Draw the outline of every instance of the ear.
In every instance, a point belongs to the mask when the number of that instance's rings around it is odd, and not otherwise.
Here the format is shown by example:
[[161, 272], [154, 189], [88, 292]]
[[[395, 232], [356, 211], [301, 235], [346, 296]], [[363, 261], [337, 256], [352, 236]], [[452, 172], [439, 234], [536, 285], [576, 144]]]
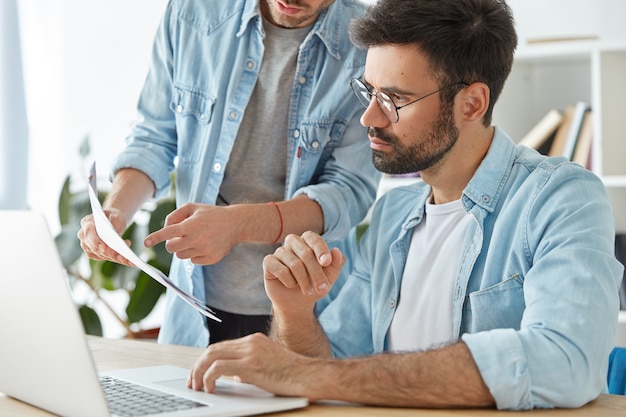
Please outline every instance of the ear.
[[490, 94], [490, 89], [485, 83], [479, 82], [474, 82], [461, 91], [463, 115], [466, 121], [472, 121], [482, 119], [489, 106]]

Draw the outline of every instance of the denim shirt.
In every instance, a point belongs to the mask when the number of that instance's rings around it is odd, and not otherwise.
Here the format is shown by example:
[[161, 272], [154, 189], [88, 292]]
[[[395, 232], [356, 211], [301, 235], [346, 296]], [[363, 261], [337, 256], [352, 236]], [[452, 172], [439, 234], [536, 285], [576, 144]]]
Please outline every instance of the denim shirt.
[[[156, 34], [149, 72], [138, 103], [140, 118], [127, 139], [127, 147], [114, 163], [112, 172], [129, 167], [145, 172], [155, 184], [157, 197], [164, 195], [170, 189], [170, 174], [176, 166], [176, 198], [179, 206], [188, 202], [215, 203], [239, 126], [256, 82], [263, 57], [264, 34], [258, 2], [249, 0], [213, 0], [209, 1], [171, 0]], [[339, 242], [364, 217], [374, 200], [380, 175], [373, 167], [366, 130], [359, 122], [362, 109], [349, 87], [349, 79], [363, 75], [366, 52], [351, 46], [347, 32], [348, 21], [363, 14], [365, 6], [357, 0], [338, 0], [322, 13], [300, 47], [294, 84], [291, 93], [286, 137], [288, 147], [285, 200], [304, 193], [319, 204], [324, 214], [324, 239]], [[207, 346], [208, 334], [201, 315], [168, 291], [166, 298], [166, 313], [159, 337], [159, 342], [198, 346]], [[169, 276], [182, 289], [204, 301], [204, 280], [200, 266], [174, 258]]]
[[[535, 407], [577, 407], [593, 399], [606, 388], [608, 354], [614, 345], [619, 307], [618, 289], [624, 267], [614, 257], [614, 218], [606, 190], [601, 181], [589, 171], [562, 158], [547, 158], [528, 148], [516, 145], [502, 130], [497, 129], [488, 153], [462, 194], [462, 204], [473, 219], [463, 245], [453, 301], [453, 337], [466, 343], [499, 409], [529, 409]], [[320, 320], [337, 357], [374, 354], [387, 350], [386, 337], [400, 294], [401, 280], [413, 229], [421, 222], [430, 187], [421, 181], [413, 185], [391, 190], [375, 205], [370, 226], [360, 242], [353, 272], [335, 300], [321, 313]]]

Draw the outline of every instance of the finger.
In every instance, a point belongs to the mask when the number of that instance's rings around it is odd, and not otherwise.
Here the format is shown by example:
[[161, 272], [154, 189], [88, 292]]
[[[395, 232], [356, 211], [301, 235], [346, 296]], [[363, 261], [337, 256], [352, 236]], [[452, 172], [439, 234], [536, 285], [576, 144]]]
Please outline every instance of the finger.
[[164, 224], [168, 226], [180, 223], [192, 215], [195, 210], [195, 204], [191, 203], [187, 203], [171, 212], [166, 216]]
[[346, 259], [338, 248], [332, 248], [331, 253], [332, 261], [330, 265], [324, 268], [326, 273], [325, 274], [329, 281], [332, 286], [336, 280], [339, 276], [342, 269], [346, 262]]
[[[88, 258], [101, 261], [110, 261], [132, 267], [134, 264], [108, 246], [100, 239], [89, 239], [90, 244], [86, 243], [87, 240], [81, 240], [80, 245]], [[125, 240], [126, 244], [130, 246], [130, 240]]]
[[[330, 290], [332, 283], [330, 279], [326, 275], [326, 266], [332, 265], [332, 256], [327, 244], [318, 234], [311, 232], [305, 232], [302, 236], [302, 244], [294, 244], [292, 248], [297, 257], [303, 260], [307, 270], [308, 278], [312, 289], [310, 295], [314, 289], [319, 295], [324, 295]], [[319, 260], [322, 259], [323, 263]]]
[[214, 389], [214, 382], [220, 375], [214, 376], [212, 379], [211, 375], [217, 375], [214, 368], [211, 373], [209, 371], [216, 361], [230, 360], [239, 358], [243, 355], [242, 350], [243, 339], [234, 339], [213, 344], [208, 347], [196, 361], [193, 366], [187, 381], [187, 386], [195, 390], [210, 390]]
[[144, 240], [144, 245], [147, 247], [151, 247], [164, 241], [168, 241], [178, 237], [182, 236], [182, 227], [178, 224], [174, 224], [172, 225], [166, 226], [161, 229], [154, 232], [148, 235]]
[[[216, 263], [220, 261], [221, 257], [214, 254], [212, 255], [203, 255], [201, 254], [197, 256], [190, 256], [189, 258], [192, 263], [196, 265], [211, 265]], [[187, 259], [180, 257], [177, 252], [177, 256], [181, 259]]]
[[328, 266], [332, 260], [329, 247], [324, 239], [319, 235], [313, 232], [307, 231], [302, 234], [302, 238], [313, 251], [318, 261], [321, 266]]
[[264, 258], [263, 262], [264, 278], [267, 280], [279, 280], [286, 288], [295, 288], [298, 284], [294, 274], [300, 274], [307, 273], [304, 265], [293, 262], [292, 263], [294, 271], [286, 264], [289, 262], [283, 261], [287, 256], [296, 256], [285, 247], [279, 247], [276, 251], [274, 255], [268, 255]]
[[[282, 257], [281, 260], [290, 270], [297, 281], [304, 295], [311, 295], [316, 291], [321, 294], [325, 294], [329, 287], [329, 281], [323, 276], [324, 272], [316, 254], [312, 247], [303, 238], [292, 235], [288, 235], [285, 240], [285, 248], [291, 252], [285, 252], [286, 256]], [[313, 244], [320, 244], [312, 237]], [[327, 244], [323, 243], [324, 247]]]

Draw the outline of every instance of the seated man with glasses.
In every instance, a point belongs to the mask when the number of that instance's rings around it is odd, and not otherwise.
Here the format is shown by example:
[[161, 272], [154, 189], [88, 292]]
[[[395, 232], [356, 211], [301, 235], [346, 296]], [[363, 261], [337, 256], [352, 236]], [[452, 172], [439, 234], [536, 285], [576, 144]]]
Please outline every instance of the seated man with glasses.
[[517, 144], [501, 129], [491, 125], [492, 111], [511, 68], [517, 41], [512, 13], [503, 0], [381, 0], [351, 26], [352, 40], [368, 50], [364, 76], [350, 84], [366, 109], [360, 120], [367, 128], [374, 164], [380, 171], [396, 174], [420, 171], [422, 182], [388, 191], [376, 204], [368, 230], [362, 237], [352, 273], [338, 295], [317, 318], [314, 312], [315, 303], [338, 277], [345, 257], [314, 232], [288, 236], [283, 247], [264, 259], [265, 287], [274, 307], [270, 338], [259, 334], [209, 347], [193, 367], [188, 386], [213, 391], [218, 375], [233, 375], [278, 394], [400, 407], [493, 407], [518, 410], [539, 407], [579, 407], [597, 397], [606, 387], [608, 357], [615, 340], [618, 310], [618, 287], [624, 268], [614, 259], [614, 219], [607, 193], [599, 177], [562, 157], [550, 158]]

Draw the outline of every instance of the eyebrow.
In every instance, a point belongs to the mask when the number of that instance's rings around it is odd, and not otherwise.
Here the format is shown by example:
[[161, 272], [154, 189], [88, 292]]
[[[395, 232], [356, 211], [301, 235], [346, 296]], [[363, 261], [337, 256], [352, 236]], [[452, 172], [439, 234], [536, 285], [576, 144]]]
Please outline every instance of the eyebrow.
[[[417, 95], [413, 92], [403, 90], [397, 87], [392, 86], [386, 87], [385, 87], [377, 91], [381, 91], [387, 94], [395, 94], [399, 95], [412, 96]], [[373, 86], [367, 81], [366, 80], [364, 76], [362, 76], [361, 79], [364, 84], [369, 88], [373, 88]]]

